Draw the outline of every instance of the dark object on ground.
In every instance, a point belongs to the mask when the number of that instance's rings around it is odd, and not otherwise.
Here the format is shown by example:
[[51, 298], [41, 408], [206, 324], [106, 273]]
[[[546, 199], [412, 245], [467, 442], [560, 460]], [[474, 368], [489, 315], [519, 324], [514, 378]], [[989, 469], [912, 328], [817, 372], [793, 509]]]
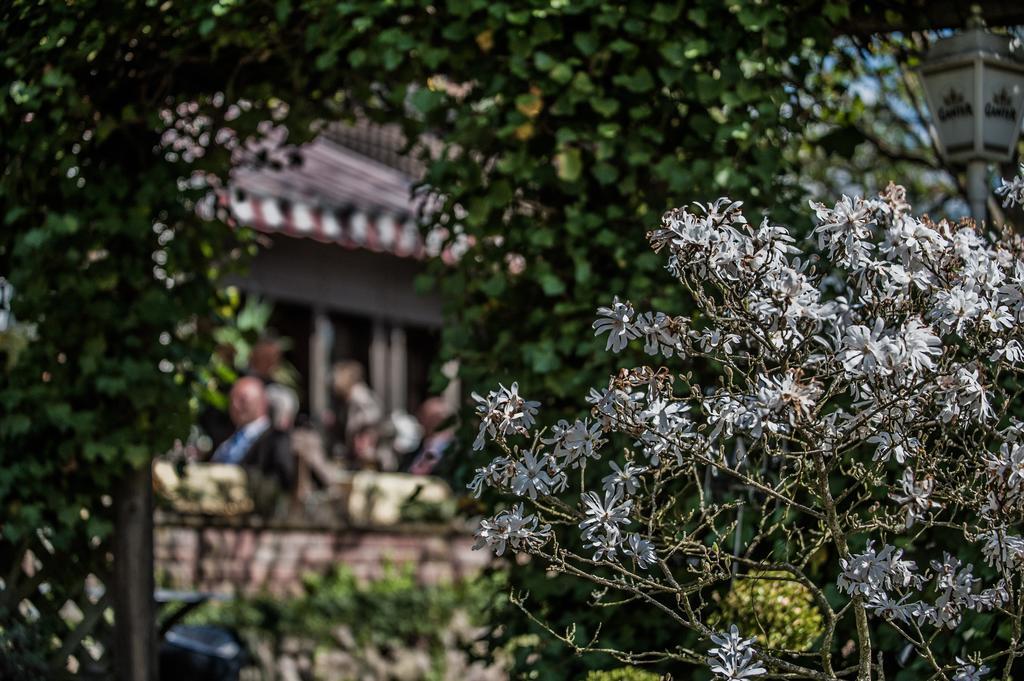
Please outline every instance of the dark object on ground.
[[166, 633], [161, 643], [159, 662], [161, 679], [186, 679], [190, 681], [237, 681], [246, 657], [242, 644], [232, 632], [221, 627], [176, 625]]

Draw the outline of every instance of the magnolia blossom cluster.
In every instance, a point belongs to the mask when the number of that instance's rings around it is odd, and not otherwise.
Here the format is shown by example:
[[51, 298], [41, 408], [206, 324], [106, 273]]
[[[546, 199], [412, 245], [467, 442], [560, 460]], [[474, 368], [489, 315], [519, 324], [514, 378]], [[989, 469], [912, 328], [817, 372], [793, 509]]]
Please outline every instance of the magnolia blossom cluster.
[[[774, 672], [793, 678], [836, 678], [828, 649], [818, 666], [795, 654], [763, 650], [735, 626], [722, 635], [704, 624], [722, 590], [735, 580], [782, 574], [818, 594], [818, 608], [831, 609], [823, 590], [805, 572], [810, 561], [826, 555], [849, 605], [832, 611], [822, 641], [832, 641], [840, 626], [856, 632], [860, 678], [872, 675], [871, 626], [892, 626], [936, 678], [981, 679], [995, 659], [1008, 665], [1024, 650], [1020, 641], [982, 661], [965, 643], [958, 658], [940, 660], [927, 629], [955, 632], [973, 612], [1020, 618], [1024, 539], [1014, 530], [1024, 519], [1024, 424], [1013, 417], [1015, 389], [1024, 355], [1024, 241], [1010, 234], [991, 235], [969, 221], [935, 221], [913, 215], [902, 188], [892, 184], [875, 199], [843, 198], [833, 206], [811, 203], [817, 223], [809, 240], [800, 241], [783, 225], [747, 222], [740, 203], [726, 199], [669, 212], [648, 238], [695, 306], [690, 316], [640, 310], [618, 296], [599, 309], [593, 327], [608, 351], [675, 365], [624, 368], [586, 397], [590, 413], [541, 428], [536, 423], [540, 405], [520, 395], [517, 383], [476, 397], [481, 425], [474, 448], [498, 450], [469, 485], [477, 495], [492, 487], [519, 498], [521, 503], [482, 522], [477, 545], [502, 553], [509, 547], [547, 558], [555, 568], [644, 600], [674, 594], [676, 621], [710, 640], [707, 663], [719, 679], [743, 679]], [[1024, 181], [1013, 180], [1001, 192], [1009, 202], [1022, 202]], [[981, 553], [985, 564], [980, 572], [963, 559], [963, 549]], [[702, 661], [688, 653], [663, 651], [664, 658]]]
[[729, 632], [725, 634], [711, 635], [711, 641], [714, 645], [709, 651], [707, 662], [711, 670], [716, 676], [726, 679], [745, 679], [765, 674], [767, 670], [756, 661], [753, 640], [742, 638], [736, 626], [732, 625]]
[[[931, 561], [933, 584], [928, 584], [924, 576], [918, 574], [915, 562], [902, 559], [903, 551], [887, 545], [876, 553], [870, 542], [864, 552], [840, 561], [843, 569], [838, 581], [838, 587], [850, 595], [859, 595], [864, 598], [868, 610], [890, 621], [908, 622], [915, 619], [918, 625], [927, 624], [936, 627], [954, 630], [960, 623], [965, 610], [981, 611], [991, 610], [1009, 601], [1009, 593], [1006, 582], [1002, 579], [994, 588], [978, 589], [981, 580], [973, 576], [973, 564], [962, 565], [961, 561], [948, 553], [944, 554], [942, 561]], [[935, 597], [934, 601], [911, 600], [911, 593], [920, 594], [927, 586], [931, 586]]]

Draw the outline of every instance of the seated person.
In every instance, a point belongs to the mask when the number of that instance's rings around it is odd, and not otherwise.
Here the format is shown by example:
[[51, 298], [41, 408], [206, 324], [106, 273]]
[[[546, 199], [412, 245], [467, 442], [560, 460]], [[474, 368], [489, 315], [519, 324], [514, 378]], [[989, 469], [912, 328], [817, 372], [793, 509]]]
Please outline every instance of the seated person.
[[295, 466], [289, 435], [275, 428], [269, 417], [266, 390], [262, 381], [254, 377], [243, 377], [236, 382], [230, 393], [229, 415], [237, 430], [215, 450], [210, 460], [215, 463], [239, 464], [250, 472], [257, 471], [262, 477], [275, 480], [282, 490], [292, 490], [295, 477]]
[[266, 388], [270, 406], [270, 417], [279, 430], [290, 431], [299, 407], [298, 395], [294, 389], [281, 381], [287, 373], [283, 371], [283, 342], [273, 335], [264, 335], [253, 346], [249, 355], [247, 375], [253, 376], [261, 380]]
[[432, 397], [423, 402], [417, 414], [423, 433], [422, 440], [418, 448], [413, 453], [407, 469], [411, 474], [423, 475], [440, 474], [445, 453], [454, 440], [454, 426], [441, 429], [451, 418], [452, 414], [447, 402], [442, 397]]
[[339, 450], [350, 467], [358, 469], [391, 469], [395, 468], [379, 460], [377, 452], [381, 426], [384, 418], [384, 410], [379, 399], [366, 383], [362, 366], [353, 360], [336, 363], [332, 370], [332, 384], [336, 411], [332, 416], [333, 428]]

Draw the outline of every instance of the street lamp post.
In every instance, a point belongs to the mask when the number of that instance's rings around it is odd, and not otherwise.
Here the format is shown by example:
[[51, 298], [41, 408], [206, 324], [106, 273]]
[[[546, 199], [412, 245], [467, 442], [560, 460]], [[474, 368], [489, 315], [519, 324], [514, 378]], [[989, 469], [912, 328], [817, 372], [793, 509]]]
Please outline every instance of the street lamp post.
[[974, 14], [965, 31], [937, 42], [931, 49], [919, 71], [930, 110], [940, 153], [949, 163], [966, 163], [968, 197], [972, 215], [979, 224], [985, 220], [988, 194], [988, 162], [1008, 162], [1013, 158], [1024, 113], [1024, 64], [1020, 50], [1012, 50], [1009, 36], [993, 34], [985, 29], [976, 5]]

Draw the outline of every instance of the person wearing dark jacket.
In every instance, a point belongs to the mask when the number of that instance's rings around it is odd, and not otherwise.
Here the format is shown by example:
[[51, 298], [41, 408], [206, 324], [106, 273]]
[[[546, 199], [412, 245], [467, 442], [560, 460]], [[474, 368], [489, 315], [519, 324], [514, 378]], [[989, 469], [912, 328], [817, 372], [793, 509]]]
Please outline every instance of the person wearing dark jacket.
[[282, 490], [290, 491], [294, 485], [295, 475], [295, 462], [288, 433], [276, 429], [269, 417], [266, 390], [262, 381], [255, 377], [243, 377], [236, 382], [230, 392], [229, 415], [237, 430], [215, 450], [210, 460], [214, 462], [240, 465], [251, 473], [257, 472], [263, 479], [274, 479]]

